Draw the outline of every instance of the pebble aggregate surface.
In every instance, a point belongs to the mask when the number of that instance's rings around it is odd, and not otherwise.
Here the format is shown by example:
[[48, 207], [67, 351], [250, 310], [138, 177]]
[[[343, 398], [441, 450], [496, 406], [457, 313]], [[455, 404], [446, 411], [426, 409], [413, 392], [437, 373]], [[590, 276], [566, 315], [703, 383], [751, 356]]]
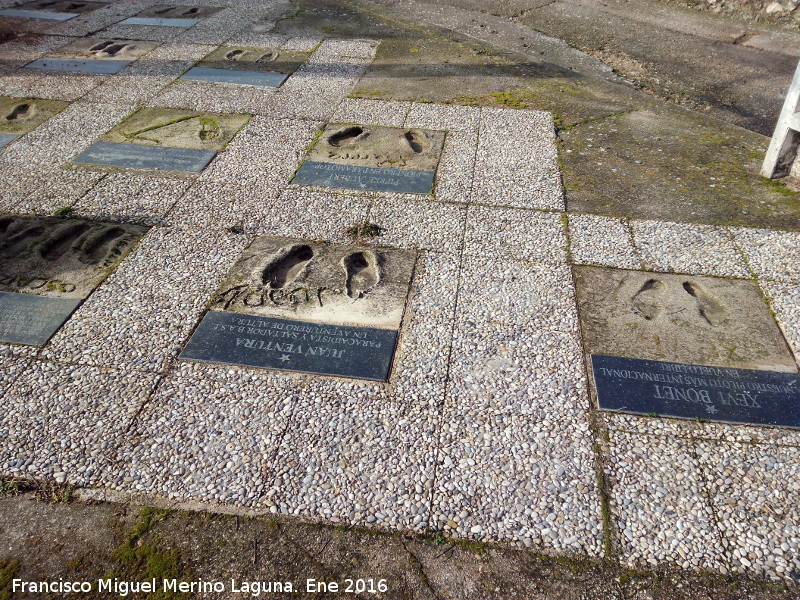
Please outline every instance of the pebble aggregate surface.
[[[43, 24], [19, 19], [21, 27], [41, 33], [30, 45], [14, 40], [0, 44], [0, 95], [69, 100], [67, 108], [0, 150], [0, 212], [48, 214], [69, 206], [78, 217], [149, 225], [150, 229], [43, 348], [0, 345], [0, 475], [34, 477], [187, 501], [222, 503], [295, 517], [394, 530], [437, 531], [459, 538], [601, 557], [606, 548], [630, 566], [669, 563], [689, 568], [756, 573], [778, 580], [800, 579], [799, 432], [795, 430], [693, 422], [594, 411], [583, 348], [572, 270], [574, 264], [756, 279], [796, 358], [800, 348], [800, 233], [565, 213], [552, 116], [547, 112], [348, 98], [376, 53], [378, 41], [282, 35], [270, 31], [281, 2], [263, 2], [258, 15], [246, 1], [201, 0], [192, 4], [223, 8], [191, 28], [118, 25], [157, 1], [117, 2], [69, 21]], [[221, 281], [257, 234], [418, 250], [389, 382], [381, 383], [186, 361], [177, 358]], [[444, 131], [445, 141], [431, 195], [416, 195], [291, 185], [293, 176], [327, 121]], [[254, 115], [201, 174], [182, 176], [157, 171], [89, 168], [69, 161], [142, 105]], [[277, 89], [181, 80], [179, 76], [217, 46], [230, 44], [309, 53], [309, 58]], [[30, 72], [24, 65], [88, 34], [161, 43], [114, 76]], [[357, 226], [372, 223], [382, 228], [376, 237]]]

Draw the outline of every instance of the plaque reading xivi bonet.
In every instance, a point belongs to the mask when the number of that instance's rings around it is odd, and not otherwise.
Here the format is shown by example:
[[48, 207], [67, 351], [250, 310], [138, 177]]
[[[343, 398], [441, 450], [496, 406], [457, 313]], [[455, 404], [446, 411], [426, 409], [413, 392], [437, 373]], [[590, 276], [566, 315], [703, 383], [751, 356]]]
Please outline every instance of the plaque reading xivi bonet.
[[379, 380], [387, 379], [416, 258], [413, 251], [336, 245], [281, 237], [260, 237], [253, 242], [234, 266], [212, 300], [211, 307], [181, 355], [188, 359]]

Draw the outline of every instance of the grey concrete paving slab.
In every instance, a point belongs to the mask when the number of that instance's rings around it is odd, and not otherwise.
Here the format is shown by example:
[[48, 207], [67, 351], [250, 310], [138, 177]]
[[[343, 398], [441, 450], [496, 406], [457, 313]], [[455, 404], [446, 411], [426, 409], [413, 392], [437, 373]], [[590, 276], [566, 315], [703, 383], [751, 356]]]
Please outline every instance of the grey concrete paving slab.
[[481, 112], [480, 140], [477, 153], [472, 196], [474, 203], [532, 208], [563, 210], [564, 206], [555, 148], [552, 144], [554, 133], [552, 119], [548, 113], [529, 111], [523, 112], [484, 108]]
[[800, 232], [772, 231], [764, 229], [732, 228], [737, 243], [747, 257], [750, 267], [758, 278], [793, 283], [800, 283], [800, 262], [798, 258], [800, 254]]
[[547, 330], [577, 333], [578, 317], [575, 306], [571, 271], [566, 265], [554, 265], [531, 263], [481, 256], [468, 256], [464, 259], [461, 276], [462, 280], [459, 296], [459, 318], [463, 321], [471, 321], [484, 326], [496, 327], [502, 325], [513, 327], [522, 326], [532, 326]]
[[372, 239], [374, 244], [405, 248], [418, 248], [451, 253], [457, 252], [461, 249], [467, 207], [423, 202], [411, 202], [404, 200], [379, 197], [374, 200], [366, 220], [381, 227], [381, 233]]
[[72, 205], [77, 214], [94, 218], [122, 222], [129, 222], [153, 225], [163, 224], [167, 214], [190, 185], [190, 181], [179, 179], [159, 178], [131, 173], [111, 173], [102, 178], [96, 185]]
[[350, 227], [364, 224], [369, 207], [369, 201], [359, 197], [325, 192], [311, 191], [300, 188], [286, 189], [277, 200], [269, 206], [267, 214], [260, 224], [258, 229], [278, 235], [343, 243], [351, 240], [345, 231]]

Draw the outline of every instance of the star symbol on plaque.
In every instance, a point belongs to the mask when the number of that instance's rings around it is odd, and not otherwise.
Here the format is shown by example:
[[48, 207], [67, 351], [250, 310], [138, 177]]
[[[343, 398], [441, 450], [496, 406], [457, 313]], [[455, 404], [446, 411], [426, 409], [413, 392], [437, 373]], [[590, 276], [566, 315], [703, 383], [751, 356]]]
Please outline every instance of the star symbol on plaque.
[[359, 187], [362, 189], [366, 189], [367, 187], [367, 185], [362, 183], [363, 184], [359, 184]]
[[718, 411], [714, 405], [705, 405], [705, 408], [708, 413], [712, 414], [716, 414]]
[[289, 355], [285, 354], [282, 354], [279, 360], [284, 363], [290, 360], [290, 359]]

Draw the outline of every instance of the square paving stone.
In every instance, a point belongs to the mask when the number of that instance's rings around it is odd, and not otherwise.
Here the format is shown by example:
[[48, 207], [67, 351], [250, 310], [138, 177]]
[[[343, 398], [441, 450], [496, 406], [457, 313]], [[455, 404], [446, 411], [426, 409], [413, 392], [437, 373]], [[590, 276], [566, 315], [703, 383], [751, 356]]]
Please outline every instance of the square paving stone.
[[180, 357], [187, 359], [379, 380], [387, 379], [408, 292], [416, 255], [408, 251], [332, 245], [281, 237], [259, 237], [249, 246], [212, 299], [210, 309]]
[[77, 163], [133, 168], [171, 171], [200, 172], [249, 120], [250, 115], [233, 115], [173, 109], [142, 108], [118, 125], [73, 160]]
[[432, 504], [433, 527], [453, 531], [457, 537], [485, 540], [503, 540], [521, 545], [565, 551], [580, 551], [598, 557], [602, 551], [602, 533], [600, 501], [596, 484], [592, 439], [586, 419], [575, 415], [562, 421], [509, 415], [482, 415], [463, 419], [456, 401], [448, 407], [442, 420], [442, 437]]
[[321, 517], [330, 521], [377, 527], [407, 528], [422, 532], [428, 523], [430, 495], [433, 486], [439, 414], [435, 407], [419, 408], [387, 402], [384, 386], [348, 380], [314, 381], [314, 386], [306, 386], [296, 402], [292, 423], [283, 439], [272, 470], [275, 475], [261, 503], [275, 513]]
[[709, 443], [697, 445], [698, 457], [702, 462], [711, 502], [719, 526], [728, 546], [728, 554], [732, 570], [743, 573], [756, 571], [769, 576], [792, 580], [800, 577], [800, 509], [796, 500], [800, 490], [800, 460], [795, 448], [733, 443]]
[[43, 346], [78, 306], [118, 263], [145, 231], [143, 227], [51, 217], [0, 217], [0, 342]]
[[28, 133], [67, 107], [67, 103], [55, 100], [45, 100], [34, 98], [22, 98], [0, 97], [0, 133], [4, 136], [12, 136], [12, 140], [18, 136]]
[[716, 570], [727, 567], [727, 558], [720, 544], [720, 532], [714, 520], [707, 488], [693, 442], [669, 437], [643, 436], [620, 432], [612, 432], [606, 470], [611, 517], [617, 532], [621, 562], [631, 565], [658, 564], [667, 560], [674, 562], [685, 568], [703, 568]]
[[101, 368], [36, 361], [4, 392], [4, 410], [0, 416], [0, 470], [18, 477], [53, 478], [58, 482], [84, 486], [99, 483], [101, 472], [124, 435], [132, 420], [155, 387], [158, 376]]
[[119, 449], [117, 465], [105, 473], [106, 483], [119, 490], [150, 493], [169, 498], [230, 502], [251, 507], [262, 497], [275, 469], [274, 458], [284, 434], [290, 424], [297, 393], [296, 386], [273, 374], [257, 374], [230, 370], [206, 372], [180, 365], [167, 376], [139, 416], [128, 437]]
[[296, 185], [304, 185], [415, 194], [427, 194], [431, 192], [444, 140], [444, 132], [361, 125], [329, 124], [315, 143], [292, 181]]
[[465, 254], [487, 257], [508, 258], [552, 264], [566, 264], [566, 237], [560, 214], [507, 208], [471, 206], [468, 213], [465, 246], [464, 250]]
[[630, 228], [626, 220], [617, 218], [594, 215], [571, 213], [569, 217], [570, 250], [573, 262], [577, 264], [597, 265], [627, 269], [635, 269], [642, 266], [634, 247]]
[[767, 370], [797, 373], [796, 364], [759, 290], [751, 281], [576, 266], [575, 273], [580, 315], [587, 353], [593, 354], [698, 365]]
[[292, 52], [245, 47], [223, 46], [211, 53], [183, 75], [182, 79], [270, 87], [279, 87], [308, 57], [308, 53]]
[[83, 38], [66, 45], [49, 55], [38, 59], [25, 66], [28, 68], [55, 71], [62, 71], [105, 75], [117, 73], [131, 62], [138, 59], [154, 49], [158, 45], [152, 42], [107, 38]]

